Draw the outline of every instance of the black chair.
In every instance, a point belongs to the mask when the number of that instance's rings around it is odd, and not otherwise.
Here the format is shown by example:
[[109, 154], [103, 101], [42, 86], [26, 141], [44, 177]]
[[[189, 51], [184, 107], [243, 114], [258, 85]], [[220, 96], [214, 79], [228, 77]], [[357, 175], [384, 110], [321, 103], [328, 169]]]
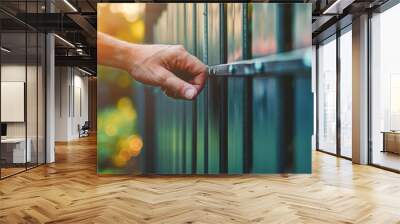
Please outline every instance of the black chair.
[[79, 137], [79, 138], [84, 137], [90, 136], [89, 135], [90, 125], [89, 121], [85, 121], [85, 122], [82, 126], [78, 125]]

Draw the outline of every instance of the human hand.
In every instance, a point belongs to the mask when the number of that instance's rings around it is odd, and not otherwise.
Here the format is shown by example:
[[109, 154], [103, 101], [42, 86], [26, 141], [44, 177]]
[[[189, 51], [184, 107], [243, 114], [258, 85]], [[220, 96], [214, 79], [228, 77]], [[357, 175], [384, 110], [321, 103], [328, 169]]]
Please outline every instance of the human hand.
[[174, 98], [192, 100], [198, 95], [204, 86], [207, 76], [207, 66], [195, 57], [189, 53], [181, 45], [145, 45], [129, 43], [112, 37], [106, 34], [99, 32], [97, 36], [98, 52], [97, 62], [101, 64], [125, 70], [129, 72], [133, 78], [142, 83], [160, 87], [166, 95]]
[[134, 79], [143, 83], [146, 84], [160, 87], [166, 95], [173, 98], [191, 100], [195, 98], [200, 92], [204, 86], [207, 77], [207, 66], [205, 65], [198, 59], [186, 51], [182, 46], [178, 45], [136, 45], [141, 47], [140, 52], [144, 52], [143, 57], [138, 57], [137, 52], [132, 52], [136, 56], [128, 70]]

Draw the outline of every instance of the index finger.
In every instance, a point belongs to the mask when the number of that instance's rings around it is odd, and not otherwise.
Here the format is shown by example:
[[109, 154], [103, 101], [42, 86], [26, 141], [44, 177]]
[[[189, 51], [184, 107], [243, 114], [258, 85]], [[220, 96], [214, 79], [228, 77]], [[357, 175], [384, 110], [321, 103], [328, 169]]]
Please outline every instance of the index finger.
[[191, 84], [199, 91], [202, 89], [205, 83], [207, 76], [207, 66], [203, 63], [197, 58], [189, 53], [185, 51], [185, 53], [184, 54], [179, 56], [177, 60], [175, 69], [180, 70], [182, 73], [184, 77], [182, 77], [183, 79]]

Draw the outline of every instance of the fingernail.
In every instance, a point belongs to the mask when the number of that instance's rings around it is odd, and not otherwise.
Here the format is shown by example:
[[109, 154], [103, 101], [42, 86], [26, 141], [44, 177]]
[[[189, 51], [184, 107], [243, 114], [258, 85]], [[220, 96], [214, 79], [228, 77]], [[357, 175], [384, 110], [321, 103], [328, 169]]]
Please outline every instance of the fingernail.
[[184, 93], [184, 97], [187, 99], [193, 99], [194, 95], [195, 97], [196, 91], [195, 89], [190, 87], [191, 88], [187, 88]]

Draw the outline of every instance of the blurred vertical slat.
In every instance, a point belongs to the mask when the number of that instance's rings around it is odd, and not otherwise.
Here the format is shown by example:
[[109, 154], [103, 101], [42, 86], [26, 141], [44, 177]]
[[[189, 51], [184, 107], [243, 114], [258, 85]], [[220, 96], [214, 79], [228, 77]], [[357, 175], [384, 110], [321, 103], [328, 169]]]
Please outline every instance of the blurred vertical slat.
[[[208, 97], [207, 101], [208, 103], [207, 107], [208, 121], [208, 169], [209, 173], [214, 174], [218, 174], [220, 171], [220, 122], [221, 119], [220, 114], [220, 101], [219, 97], [220, 89], [220, 78], [214, 77], [209, 77], [208, 82]], [[220, 64], [220, 32], [219, 28], [220, 23], [219, 8], [220, 5], [217, 3], [209, 3], [207, 9], [207, 38], [208, 48], [207, 57], [209, 65], [215, 65]]]
[[[253, 98], [253, 137], [253, 154], [252, 158], [253, 164], [253, 172], [258, 173], [274, 173], [278, 172], [278, 154], [279, 146], [278, 135], [281, 119], [280, 121], [279, 105], [280, 101], [278, 93], [279, 87], [279, 82], [277, 77], [261, 77], [254, 78], [252, 94]], [[263, 56], [275, 53], [278, 40], [276, 35], [278, 24], [276, 20], [277, 16], [277, 11], [281, 5], [274, 4], [253, 3], [252, 24], [252, 39], [253, 45], [251, 54], [255, 57]]]
[[[220, 122], [219, 120], [220, 131], [219, 129], [220, 137], [220, 171], [222, 173], [228, 173], [228, 162], [229, 164], [228, 155], [228, 113], [227, 90], [228, 92], [227, 85], [227, 78], [223, 76], [220, 80], [219, 90], [220, 98], [219, 96], [220, 106]], [[220, 3], [219, 10], [219, 26], [220, 38], [219, 36], [220, 46], [220, 63], [227, 63], [227, 16], [226, 3]]]
[[[205, 136], [206, 132], [205, 125], [206, 121], [205, 100], [205, 94], [207, 90], [207, 83], [206, 86], [196, 99], [197, 109], [196, 119], [197, 123], [196, 125], [197, 127], [197, 157], [196, 155], [197, 160], [196, 165], [197, 163], [197, 174], [205, 174], [205, 158], [206, 138]], [[205, 62], [204, 53], [204, 26], [205, 26], [204, 22], [205, 4], [201, 3], [195, 3], [196, 11], [196, 55], [201, 61]]]
[[311, 51], [310, 47], [311, 43], [311, 22], [306, 26], [303, 24], [312, 19], [312, 9], [310, 5], [296, 4], [295, 7], [295, 15], [292, 19], [293, 24], [295, 24], [293, 36], [295, 43], [295, 48], [308, 48], [309, 55], [307, 56], [310, 60], [306, 64], [310, 69], [307, 76], [304, 76], [296, 79], [294, 86], [294, 108], [296, 112], [294, 119], [294, 143], [295, 147], [294, 160], [294, 167], [293, 172], [300, 173], [311, 173], [312, 156], [311, 154], [311, 147], [312, 149], [310, 137], [313, 132], [313, 98], [311, 84], [312, 84], [311, 77]]
[[[244, 100], [244, 78], [230, 77], [227, 81], [227, 111], [228, 126], [227, 130], [228, 142], [228, 172], [234, 174], [239, 174], [243, 172], [243, 165], [244, 141], [243, 137], [245, 131], [243, 126], [244, 122], [244, 110], [245, 108], [243, 104]], [[231, 62], [242, 59], [242, 24], [242, 16], [243, 12], [241, 3], [237, 3], [235, 4], [227, 4], [227, 33], [230, 35], [227, 35], [227, 62]]]
[[[252, 130], [253, 112], [253, 106], [252, 108], [253, 96], [252, 92], [253, 88], [253, 77], [249, 77], [244, 80], [243, 98], [244, 102], [243, 104], [245, 109], [244, 110], [244, 134], [243, 138], [244, 142], [244, 151], [243, 158], [244, 162], [243, 166], [243, 172], [248, 173], [252, 172], [253, 162], [252, 163], [253, 151], [253, 145], [252, 136], [253, 128]], [[251, 51], [251, 8], [248, 3], [244, 3], [243, 6], [242, 19], [243, 29], [242, 48], [243, 59], [247, 60], [252, 58]]]
[[[208, 142], [209, 136], [209, 127], [208, 129], [209, 123], [208, 124], [209, 117], [208, 110], [209, 104], [208, 99], [209, 101], [209, 83], [207, 83], [204, 87], [204, 127], [204, 171], [207, 175], [209, 172], [209, 140]], [[203, 62], [208, 65], [208, 49], [209, 51], [208, 44], [208, 3], [204, 3], [203, 18], [204, 29], [202, 34], [204, 40], [203, 45]]]
[[[293, 171], [294, 161], [294, 112], [294, 86], [295, 76], [291, 74], [288, 74], [278, 80], [278, 89], [277, 94], [280, 99], [279, 106], [280, 125], [278, 131], [278, 152], [279, 172], [284, 173], [288, 173]], [[279, 29], [277, 32], [277, 53], [293, 51], [294, 38], [293, 33], [293, 22], [291, 17], [286, 16], [294, 14], [294, 8], [292, 4], [285, 4], [278, 8], [277, 21]]]
[[[187, 32], [188, 40], [189, 52], [194, 55], [198, 54], [196, 49], [197, 38], [197, 31], [196, 27], [197, 23], [196, 12], [196, 8], [194, 3], [188, 3], [186, 8], [187, 12], [187, 22], [186, 24], [188, 28]], [[190, 121], [192, 131], [191, 136], [191, 142], [188, 138], [188, 146], [190, 143], [192, 149], [191, 156], [191, 173], [196, 173], [197, 167], [197, 102], [192, 100], [191, 105], [191, 113], [190, 113], [191, 123]]]

